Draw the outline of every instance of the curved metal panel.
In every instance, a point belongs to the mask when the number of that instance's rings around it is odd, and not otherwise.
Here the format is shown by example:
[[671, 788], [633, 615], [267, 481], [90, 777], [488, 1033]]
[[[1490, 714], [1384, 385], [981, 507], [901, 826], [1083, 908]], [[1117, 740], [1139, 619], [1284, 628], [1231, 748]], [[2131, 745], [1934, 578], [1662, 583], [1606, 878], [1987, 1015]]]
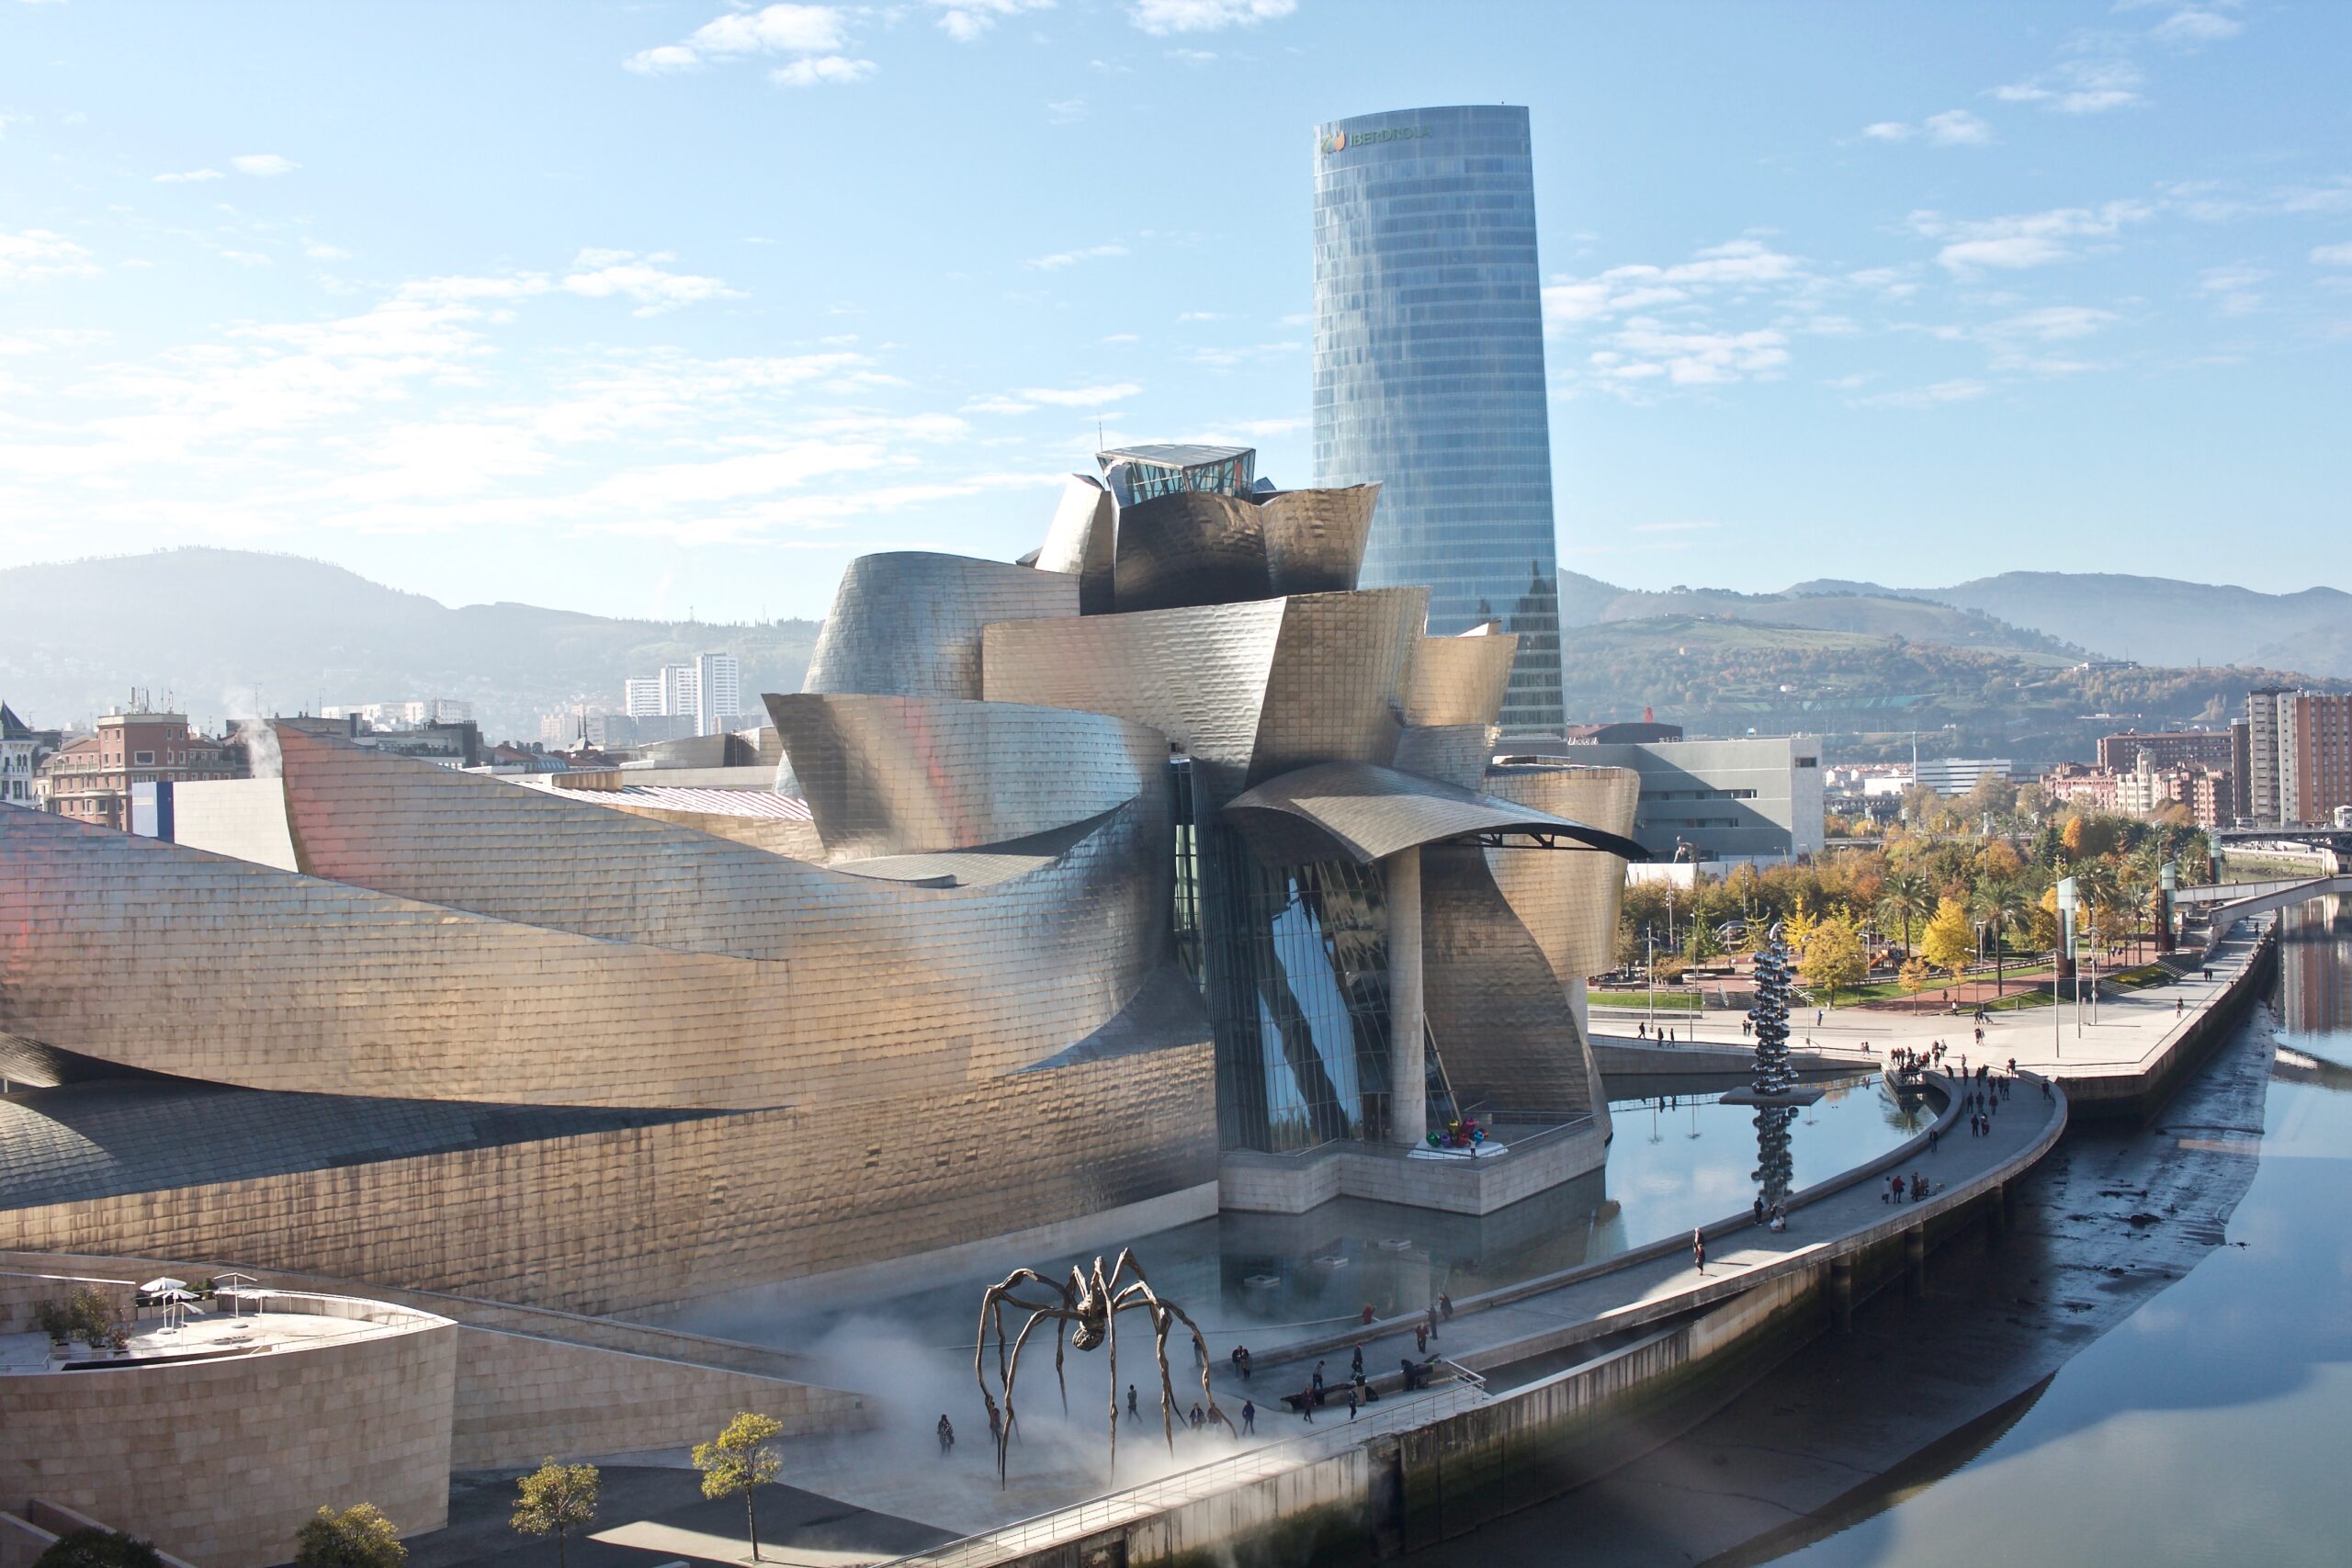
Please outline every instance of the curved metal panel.
[[1381, 486], [1376, 482], [1341, 488], [1277, 491], [1262, 495], [1258, 503], [1272, 590], [1281, 595], [1351, 592], [1358, 588], [1358, 577]]
[[[1611, 854], [1550, 854], [1507, 848], [1486, 850], [1487, 864], [1499, 891], [1542, 949], [1564, 991], [1582, 987], [1587, 977], [1607, 971], [1614, 963], [1614, 943], [1624, 884], [1623, 863]], [[1484, 783], [1492, 795], [1557, 815], [1575, 818], [1623, 836], [1631, 833], [1640, 786], [1639, 773], [1631, 769], [1518, 765], [1490, 770]]]
[[1076, 575], [1080, 581], [1080, 612], [1084, 615], [1107, 614], [1114, 608], [1114, 568], [1119, 514], [1114, 498], [1100, 480], [1077, 473], [1069, 476], [1035, 565], [1038, 570]]
[[1166, 768], [1168, 742], [1159, 731], [1112, 716], [1037, 705], [918, 697], [803, 694], [764, 699], [831, 860], [965, 850], [1022, 839], [1088, 818], [1155, 789]]
[[1298, 766], [1330, 761], [1393, 763], [1403, 708], [1404, 687], [1426, 615], [1426, 592], [1411, 587], [1289, 598], [1251, 750], [1246, 783], [1254, 784]]
[[937, 553], [894, 552], [859, 557], [845, 570], [812, 653], [804, 690], [812, 693], [866, 693], [973, 699], [981, 696], [980, 629], [989, 622], [1079, 615], [1080, 580], [1069, 574]]
[[1260, 507], [1247, 500], [1208, 491], [1174, 491], [1125, 506], [1119, 511], [1114, 569], [1115, 604], [1120, 614], [1268, 599], [1274, 595]]
[[985, 629], [984, 694], [988, 701], [1038, 705], [1114, 715], [1159, 730], [1193, 757], [1211, 797], [1221, 800], [1237, 789], [1247, 769], [1285, 614], [1285, 602], [1271, 600], [1076, 619], [995, 623]]
[[1498, 727], [1490, 723], [1437, 726], [1406, 726], [1400, 732], [1395, 761], [1396, 769], [1465, 788], [1477, 789], [1490, 764], [1498, 738]]
[[1457, 1099], [1496, 1119], [1565, 1120], [1589, 1114], [1607, 1122], [1607, 1106], [1589, 1047], [1544, 953], [1497, 888], [1480, 849], [1445, 846], [1422, 850], [1425, 1015]]
[[[1497, 797], [1390, 769], [1363, 763], [1333, 762], [1299, 769], [1249, 790], [1225, 807], [1225, 818], [1271, 861], [1321, 858], [1335, 850], [1363, 864], [1406, 849], [1487, 833], [1539, 834], [1574, 840], [1615, 854], [1644, 858], [1638, 844], [1620, 835]], [[1295, 851], [1320, 841], [1323, 853], [1300, 855]]]
[[1408, 723], [1423, 726], [1487, 725], [1498, 722], [1513, 667], [1518, 637], [1512, 634], [1484, 633], [1445, 637], [1422, 637], [1418, 645], [1407, 702]]
[[[838, 1104], [944, 1089], [1045, 1061], [1113, 1020], [1169, 957], [1170, 849], [1166, 809], [1131, 801], [1047, 868], [991, 886], [940, 890], [858, 878], [718, 846], [787, 874], [760, 884], [730, 872], [727, 856], [680, 854], [694, 836], [412, 762], [417, 770], [660, 839], [707, 898], [766, 907], [781, 961], [760, 962], [535, 925], [253, 865], [36, 813], [0, 813], [0, 1029], [69, 1052], [158, 1072], [256, 1089], [538, 1103], [717, 1108]], [[532, 876], [512, 851], [505, 861], [514, 910], [607, 929], [645, 921], [601, 848], [623, 836], [580, 832], [537, 813], [537, 858], [560, 874]], [[391, 837], [428, 868], [468, 853], [499, 859], [489, 840], [436, 832], [403, 816]], [[172, 998], [172, 1027], [154, 1024], [156, 998]]]

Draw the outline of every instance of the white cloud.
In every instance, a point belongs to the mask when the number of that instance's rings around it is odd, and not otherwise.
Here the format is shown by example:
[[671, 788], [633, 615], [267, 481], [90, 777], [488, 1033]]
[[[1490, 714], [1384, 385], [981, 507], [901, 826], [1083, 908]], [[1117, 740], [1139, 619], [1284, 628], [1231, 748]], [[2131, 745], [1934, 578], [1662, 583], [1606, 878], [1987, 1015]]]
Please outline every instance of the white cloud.
[[2352, 266], [2352, 242], [2314, 247], [2310, 254], [2310, 261], [2315, 265], [2336, 266]]
[[1032, 268], [1051, 271], [1064, 269], [1088, 260], [1121, 258], [1130, 254], [1126, 247], [1117, 243], [1106, 243], [1068, 252], [1057, 253], [1029, 260], [1025, 265]]
[[1231, 27], [1250, 27], [1291, 16], [1296, 10], [1296, 0], [1134, 0], [1129, 8], [1130, 20], [1136, 28], [1155, 36], [1216, 31]]
[[1088, 102], [1083, 97], [1049, 102], [1045, 107], [1047, 119], [1054, 124], [1071, 124], [1086, 119], [1088, 113]]
[[301, 165], [277, 153], [259, 153], [235, 156], [230, 162], [240, 173], [257, 177], [277, 177], [293, 172]]
[[663, 74], [695, 69], [710, 62], [761, 54], [793, 54], [806, 56], [836, 56], [848, 46], [847, 14], [841, 6], [778, 3], [755, 11], [725, 14], [702, 26], [679, 43], [643, 50], [623, 61], [624, 68], [643, 74]]
[[928, 0], [931, 5], [941, 12], [937, 25], [957, 41], [972, 41], [994, 27], [1001, 19], [1026, 12], [1051, 9], [1055, 0]]
[[336, 261], [351, 259], [351, 252], [334, 245], [313, 241], [305, 243], [303, 247], [304, 254], [311, 259], [324, 261]]
[[2207, 269], [2200, 276], [2199, 291], [2214, 299], [2219, 310], [2225, 315], [2239, 316], [2252, 314], [2261, 309], [2263, 300], [2255, 287], [2270, 276], [2268, 271], [2245, 265], [2232, 265]]
[[44, 281], [53, 278], [93, 276], [97, 270], [85, 247], [51, 231], [33, 229], [12, 232], [0, 230], [0, 287]]
[[1990, 125], [1970, 111], [1956, 108], [1928, 117], [1923, 126], [1931, 142], [1939, 146], [1973, 146], [1989, 145], [1994, 140]]
[[1736, 333], [1673, 331], [1647, 319], [1637, 317], [1607, 340], [1613, 346], [1591, 357], [1606, 373], [1618, 378], [1663, 373], [1675, 386], [1716, 385], [1777, 372], [1789, 362], [1784, 333], [1768, 328]]
[[1218, 58], [1216, 52], [1190, 48], [1179, 47], [1169, 51], [1171, 57], [1187, 65], [1199, 66], [1214, 63]]
[[2214, 9], [2191, 7], [2178, 10], [2151, 29], [2150, 36], [2160, 42], [2182, 49], [2194, 49], [2206, 44], [2229, 39], [2243, 30], [2242, 24]]
[[1899, 141], [1907, 140], [1915, 134], [1914, 128], [1905, 122], [1896, 121], [1881, 121], [1865, 126], [1860, 133], [1866, 138], [1886, 141]]
[[1557, 277], [1544, 287], [1541, 297], [1547, 327], [1555, 330], [1572, 323], [1683, 302], [1720, 288], [1738, 288], [1797, 281], [1804, 274], [1799, 258], [1775, 251], [1760, 241], [1746, 239], [1698, 250], [1689, 261], [1666, 266], [1634, 264], [1611, 268], [1590, 278]]
[[1138, 384], [1123, 382], [1068, 389], [1033, 388], [1022, 389], [1017, 395], [1030, 403], [1059, 407], [1091, 407], [1124, 400], [1139, 394], [1143, 389]]
[[1957, 378], [1913, 389], [1854, 400], [1856, 406], [1920, 409], [1975, 400], [1987, 394], [1992, 389], [1983, 381], [1968, 378]]
[[1183, 350], [1183, 357], [1193, 363], [1220, 368], [1228, 368], [1241, 364], [1278, 357], [1301, 351], [1303, 345], [1294, 340], [1260, 344], [1227, 347], [1195, 347]]
[[2089, 115], [2145, 104], [2137, 89], [2143, 85], [2142, 73], [2131, 61], [2113, 57], [2069, 59], [2050, 72], [2028, 81], [1992, 88], [1990, 95], [2000, 101], [2036, 104], [2048, 110], [2071, 115]]
[[225, 177], [221, 172], [209, 167], [205, 167], [183, 172], [168, 172], [153, 176], [153, 183], [193, 183], [218, 180]]
[[513, 300], [562, 292], [591, 299], [623, 297], [638, 302], [638, 316], [655, 316], [684, 306], [709, 300], [741, 298], [741, 293], [715, 277], [668, 271], [662, 264], [674, 259], [666, 252], [641, 256], [627, 251], [589, 249], [579, 252], [570, 270], [560, 276], [534, 271], [488, 276], [444, 276], [409, 281], [399, 289], [399, 298], [428, 303], [463, 303], [483, 300]]
[[2023, 270], [2070, 259], [2079, 254], [2078, 242], [2113, 239], [2125, 224], [2148, 219], [2155, 210], [2148, 203], [2126, 200], [2109, 202], [2097, 209], [2073, 208], [1978, 220], [1951, 220], [1931, 210], [1912, 213], [1909, 226], [1924, 237], [1944, 241], [1936, 259], [1956, 276], [1974, 276], [1986, 270]]
[[770, 79], [782, 85], [803, 87], [822, 85], [843, 85], [865, 80], [873, 75], [876, 68], [873, 61], [837, 55], [804, 57], [770, 72]]

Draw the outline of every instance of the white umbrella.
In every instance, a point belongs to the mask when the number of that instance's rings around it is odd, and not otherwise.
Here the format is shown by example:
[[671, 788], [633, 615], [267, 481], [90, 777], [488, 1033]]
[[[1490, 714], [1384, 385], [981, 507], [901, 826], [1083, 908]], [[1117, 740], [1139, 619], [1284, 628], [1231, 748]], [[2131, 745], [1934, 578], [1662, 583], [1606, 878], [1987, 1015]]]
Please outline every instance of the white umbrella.
[[166, 1328], [175, 1328], [185, 1324], [186, 1314], [192, 1312], [201, 1314], [201, 1309], [191, 1304], [199, 1298], [182, 1285], [155, 1292], [166, 1309]]
[[150, 1281], [140, 1287], [141, 1291], [151, 1295], [161, 1295], [171, 1291], [183, 1291], [187, 1289], [187, 1281], [166, 1276]]

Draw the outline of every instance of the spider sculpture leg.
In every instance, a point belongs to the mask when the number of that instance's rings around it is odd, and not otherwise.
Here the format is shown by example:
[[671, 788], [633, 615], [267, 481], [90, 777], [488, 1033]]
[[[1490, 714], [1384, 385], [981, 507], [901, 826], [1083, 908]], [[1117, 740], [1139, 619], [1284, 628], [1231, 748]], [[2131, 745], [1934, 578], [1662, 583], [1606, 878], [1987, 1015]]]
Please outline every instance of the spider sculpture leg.
[[[1116, 1451], [1119, 1424], [1119, 1385], [1117, 1360], [1115, 1314], [1106, 1313], [1105, 1332], [1109, 1360], [1110, 1391], [1109, 1399], [1110, 1411], [1108, 1462], [1108, 1477], [1114, 1481], [1116, 1471]], [[1099, 1258], [1096, 1266], [1099, 1274]]]
[[1001, 1486], [1005, 1483], [1009, 1445], [1018, 1423], [1012, 1397], [1021, 1353], [1030, 1335], [1043, 1322], [1052, 1319], [1058, 1323], [1067, 1322], [1065, 1308], [1047, 1306], [1034, 1310], [1014, 1340], [1003, 1391], [1004, 1418], [997, 1443]]

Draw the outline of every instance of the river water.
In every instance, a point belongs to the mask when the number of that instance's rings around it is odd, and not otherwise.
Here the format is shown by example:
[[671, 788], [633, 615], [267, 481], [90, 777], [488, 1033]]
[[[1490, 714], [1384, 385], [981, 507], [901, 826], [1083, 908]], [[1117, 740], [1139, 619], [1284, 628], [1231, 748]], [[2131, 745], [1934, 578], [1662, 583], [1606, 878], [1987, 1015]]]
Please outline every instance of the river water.
[[[1865, 1520], [1778, 1560], [1812, 1565], [2100, 1562], [2144, 1565], [2344, 1564], [2352, 1553], [2352, 914], [2332, 900], [2289, 916], [2270, 1019], [2256, 1013], [2241, 1051], [2274, 1039], [2278, 1054], [2263, 1106], [2257, 1169], [2226, 1227], [2227, 1243], [2063, 1367], [2017, 1422], [1968, 1462]], [[2207, 1129], [2210, 1143], [2233, 1142], [2230, 1129]]]
[[1888, 1291], [1858, 1312], [1855, 1334], [1820, 1338], [1708, 1420], [1599, 1483], [1425, 1553], [1428, 1564], [1786, 1562], [1822, 1568], [2047, 1563], [2337, 1565], [2352, 1556], [2352, 907], [2331, 900], [2288, 914], [2272, 996], [2146, 1128], [2079, 1128], [2020, 1185], [2014, 1227], [2005, 1243], [1966, 1235], [1939, 1249], [1924, 1299]]

